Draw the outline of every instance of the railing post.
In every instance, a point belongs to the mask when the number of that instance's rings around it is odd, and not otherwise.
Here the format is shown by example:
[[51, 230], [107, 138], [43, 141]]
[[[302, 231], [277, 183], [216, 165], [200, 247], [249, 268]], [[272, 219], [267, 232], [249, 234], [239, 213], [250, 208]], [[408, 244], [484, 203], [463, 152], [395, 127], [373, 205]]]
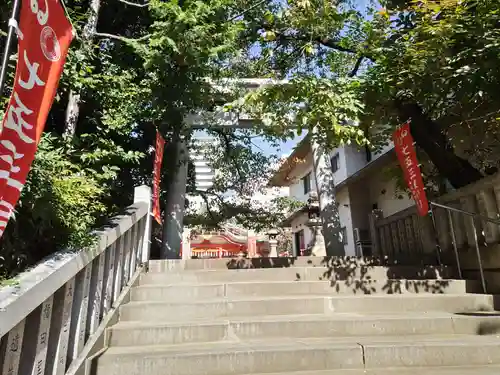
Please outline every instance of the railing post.
[[460, 262], [460, 255], [459, 257], [458, 247], [456, 239], [455, 232], [452, 215], [450, 210], [446, 210], [448, 217], [448, 219], [450, 231], [452, 238], [453, 246], [456, 259], [457, 268], [458, 274], [460, 279], [463, 279], [462, 274]]
[[94, 267], [93, 268], [93, 274], [92, 278], [93, 282], [93, 285], [91, 285], [90, 300], [91, 306], [89, 314], [90, 314], [90, 318], [88, 322], [88, 331], [91, 336], [98, 328], [100, 322], [101, 310], [103, 304], [104, 286], [104, 274], [106, 257], [106, 253], [104, 252], [96, 258]]
[[442, 251], [438, 235], [438, 228], [437, 228], [435, 216], [432, 204], [432, 201], [429, 207], [429, 213], [428, 215], [431, 219], [433, 231], [434, 236], [436, 245], [435, 249], [436, 251], [436, 255], [437, 261], [440, 266], [442, 265], [442, 258], [441, 253]]
[[53, 296], [50, 296], [42, 305], [40, 311], [39, 325], [38, 336], [36, 347], [36, 352], [35, 357], [32, 368], [31, 375], [43, 374], [45, 370], [46, 363], [48, 350], [48, 345], [51, 321], [52, 316], [53, 304]]
[[380, 241], [379, 233], [377, 225], [377, 221], [381, 219], [383, 216], [382, 210], [374, 209], [370, 215], [369, 214], [370, 233], [372, 245], [372, 256], [378, 256], [382, 255]]
[[72, 312], [71, 321], [72, 321], [71, 325], [69, 341], [69, 359], [72, 360], [76, 359], [85, 344], [86, 338], [86, 330], [88, 314], [88, 308], [90, 289], [90, 285], [92, 273], [92, 261], [76, 276], [75, 283], [75, 287]]
[[471, 225], [473, 229], [474, 240], [476, 251], [477, 258], [479, 269], [483, 292], [485, 294], [487, 293], [487, 289], [486, 284], [484, 272], [480, 250], [479, 244], [478, 242], [477, 231], [475, 227], [475, 218], [471, 215], [470, 218]]
[[117, 299], [121, 292], [122, 288], [122, 276], [124, 273], [123, 265], [124, 267], [124, 258], [125, 236], [122, 235], [116, 240], [115, 245], [116, 243], [115, 263], [114, 267], [115, 271], [113, 283], [113, 295], [111, 301], [111, 306], [114, 306], [114, 303]]
[[25, 324], [25, 320], [23, 320], [14, 328], [8, 333], [7, 338], [7, 346], [3, 364], [2, 375], [9, 375], [13, 374], [17, 375], [19, 370], [21, 354], [22, 345], [23, 341]]
[[140, 226], [137, 224], [138, 223], [134, 224], [130, 230], [131, 231], [130, 250], [129, 269], [129, 273], [128, 280], [130, 280], [134, 274], [136, 270], [137, 264], [137, 256], [138, 248], [137, 244], [139, 237]]
[[112, 306], [113, 302], [113, 295], [115, 275], [116, 271], [115, 266], [115, 261], [117, 249], [117, 242], [115, 242], [107, 248], [106, 262], [104, 271], [103, 280], [103, 289], [102, 310], [105, 316], [109, 312]]
[[140, 186], [135, 188], [134, 193], [134, 203], [144, 202], [148, 204], [148, 214], [144, 217], [145, 223], [145, 227], [144, 232], [143, 243], [139, 245], [142, 246], [142, 257], [141, 262], [144, 264], [148, 262], [150, 257], [151, 234], [152, 224], [152, 212], [151, 191], [150, 187], [146, 186]]
[[57, 301], [57, 309], [52, 310], [56, 317], [51, 320], [51, 326], [48, 345], [49, 351], [47, 356], [46, 373], [52, 375], [62, 375], [66, 372], [66, 367], [71, 321], [74, 294], [75, 278], [71, 278], [60, 290], [57, 295], [61, 299], [55, 299], [55, 304]]

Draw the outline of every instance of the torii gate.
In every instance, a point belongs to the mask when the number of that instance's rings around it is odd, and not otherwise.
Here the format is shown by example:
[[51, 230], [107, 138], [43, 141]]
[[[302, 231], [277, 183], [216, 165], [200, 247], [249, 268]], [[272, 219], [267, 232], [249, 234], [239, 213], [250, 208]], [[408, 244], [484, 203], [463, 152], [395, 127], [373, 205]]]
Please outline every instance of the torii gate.
[[[341, 231], [338, 210], [334, 190], [333, 173], [330, 166], [328, 152], [311, 137], [311, 144], [313, 160], [313, 166], [319, 203], [323, 234], [323, 238], [316, 238], [318, 246], [324, 241], [324, 253], [315, 254], [320, 256], [333, 255], [345, 255], [344, 246], [340, 238]], [[179, 166], [172, 181], [168, 194], [163, 235], [164, 248], [162, 250], [162, 258], [177, 258], [181, 251], [181, 244], [185, 236], [184, 229], [184, 209], [186, 197], [187, 174], [189, 155], [189, 151], [184, 141], [180, 140], [177, 149], [176, 159]], [[250, 128], [255, 126], [257, 120], [234, 113], [211, 113], [212, 117], [217, 119], [217, 126], [236, 129], [241, 128]], [[227, 79], [222, 82], [229, 85], [235, 84], [248, 90], [255, 89], [268, 85], [279, 84], [286, 84], [287, 81], [279, 81], [268, 79]], [[206, 129], [205, 117], [202, 113], [190, 115], [185, 121], [194, 129]], [[182, 251], [183, 255], [190, 252]], [[219, 86], [222, 90], [226, 88]]]

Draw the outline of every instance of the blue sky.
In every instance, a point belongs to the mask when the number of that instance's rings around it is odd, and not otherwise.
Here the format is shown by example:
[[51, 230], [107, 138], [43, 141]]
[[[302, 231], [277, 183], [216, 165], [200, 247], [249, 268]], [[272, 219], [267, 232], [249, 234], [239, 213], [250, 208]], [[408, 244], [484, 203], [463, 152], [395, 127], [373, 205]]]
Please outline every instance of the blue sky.
[[[297, 144], [304, 136], [303, 134], [302, 136], [282, 143], [278, 149], [271, 146], [269, 142], [262, 138], [254, 138], [254, 148], [261, 151], [267, 155], [271, 155], [275, 154], [279, 156], [289, 154]], [[366, 10], [370, 3], [374, 2], [371, 0], [353, 0], [356, 4], [356, 9], [365, 14]]]
[[277, 149], [271, 146], [271, 144], [264, 139], [259, 137], [253, 140], [254, 145], [254, 149], [258, 150], [269, 156], [274, 154], [280, 156], [289, 154], [293, 149], [298, 142], [302, 139], [304, 135], [300, 137], [296, 137], [295, 139], [289, 140], [287, 142], [283, 142]]

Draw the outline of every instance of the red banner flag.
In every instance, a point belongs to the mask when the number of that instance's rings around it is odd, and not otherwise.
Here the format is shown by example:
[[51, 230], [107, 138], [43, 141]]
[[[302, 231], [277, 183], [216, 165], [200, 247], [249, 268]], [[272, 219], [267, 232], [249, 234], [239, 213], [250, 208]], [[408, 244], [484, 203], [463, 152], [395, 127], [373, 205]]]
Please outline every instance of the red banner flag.
[[395, 150], [400, 164], [404, 174], [405, 180], [411, 192], [413, 198], [416, 204], [419, 215], [424, 216], [428, 214], [429, 206], [425, 191], [422, 177], [418, 162], [413, 139], [411, 135], [409, 121], [395, 130], [393, 134], [393, 139], [395, 146]]
[[42, 2], [35, 0], [23, 0], [21, 6], [19, 27], [17, 31], [18, 35], [18, 59], [13, 92], [7, 107], [0, 131], [0, 236], [2, 235], [21, 193], [36, 152], [38, 142], [43, 131], [47, 117], [55, 96], [58, 84], [63, 68], [69, 46], [73, 38], [73, 31], [71, 25], [66, 18], [63, 8], [58, 0], [46, 0]]
[[159, 198], [160, 185], [161, 175], [161, 169], [163, 157], [165, 141], [157, 129], [156, 138], [155, 158], [154, 162], [153, 183], [153, 215], [155, 219], [160, 225], [162, 224], [160, 207]]

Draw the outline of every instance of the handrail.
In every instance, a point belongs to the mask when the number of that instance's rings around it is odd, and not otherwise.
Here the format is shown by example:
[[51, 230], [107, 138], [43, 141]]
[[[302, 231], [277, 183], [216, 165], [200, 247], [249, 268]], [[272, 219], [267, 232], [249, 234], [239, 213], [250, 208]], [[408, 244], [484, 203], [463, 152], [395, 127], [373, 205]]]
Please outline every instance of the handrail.
[[488, 222], [495, 224], [500, 225], [500, 219], [495, 219], [476, 213], [460, 209], [454, 207], [441, 204], [434, 202], [428, 202], [433, 206], [460, 213], [470, 216], [476, 217]]
[[[459, 276], [461, 279], [462, 277], [460, 261], [453, 220], [451, 212], [455, 212], [470, 217], [471, 221], [471, 225], [473, 230], [474, 240], [478, 262], [483, 292], [486, 294], [487, 290], [484, 272], [479, 245], [476, 227], [475, 224], [475, 219], [478, 218], [483, 220], [500, 226], [500, 220], [487, 217], [483, 215], [434, 202], [429, 202], [430, 206], [430, 212], [434, 224], [434, 219], [432, 211], [432, 207], [438, 207], [446, 210], [454, 249], [457, 265]], [[434, 229], [437, 235], [437, 229], [435, 226]], [[438, 250], [439, 252], [439, 244], [437, 241]]]
[[14, 375], [44, 373], [65, 374], [72, 367], [77, 367], [84, 363], [87, 356], [87, 344], [93, 342], [104, 329], [107, 321], [120, 301], [121, 295], [127, 289], [149, 259], [151, 220], [151, 193], [148, 187], [143, 186], [135, 188], [134, 204], [128, 207], [125, 214], [114, 219], [111, 226], [98, 233], [97, 242], [92, 248], [75, 252], [59, 253], [17, 277], [17, 285], [0, 288], [0, 338], [5, 345], [6, 350], [0, 352], [0, 373]]

